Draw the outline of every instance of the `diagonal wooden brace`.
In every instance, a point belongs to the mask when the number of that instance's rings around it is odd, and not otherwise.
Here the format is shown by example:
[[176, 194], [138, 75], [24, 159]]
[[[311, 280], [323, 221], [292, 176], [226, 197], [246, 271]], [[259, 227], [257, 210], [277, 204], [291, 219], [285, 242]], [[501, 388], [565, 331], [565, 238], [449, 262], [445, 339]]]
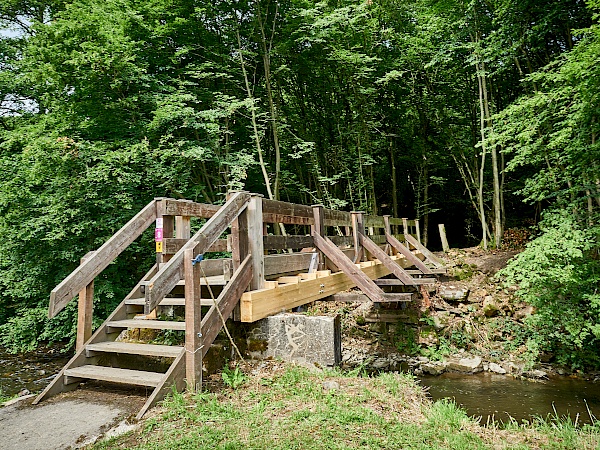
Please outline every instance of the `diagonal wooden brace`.
[[201, 327], [203, 338], [202, 357], [204, 357], [212, 344], [217, 335], [223, 326], [223, 320], [229, 316], [239, 301], [243, 293], [249, 285], [252, 278], [252, 255], [249, 254], [234, 273], [231, 279], [216, 300], [214, 305], [210, 308], [207, 314], [203, 317]]
[[413, 237], [409, 235], [405, 235], [406, 241], [416, 249], [420, 251], [426, 258], [428, 260], [434, 265], [438, 268], [443, 268], [444, 266], [442, 261], [438, 258], [430, 251], [420, 243]]
[[342, 271], [364, 292], [373, 302], [385, 302], [384, 292], [358, 267], [334, 244], [326, 237], [322, 237], [315, 233], [313, 237], [316, 247], [321, 251]]
[[403, 245], [392, 235], [386, 232], [386, 239], [389, 244], [398, 252], [402, 254], [409, 261], [422, 272], [429, 275], [433, 274], [432, 270], [428, 267], [418, 258], [409, 250]]
[[378, 259], [403, 283], [406, 285], [413, 285], [417, 284], [416, 280], [408, 274], [385, 253], [381, 248], [365, 235], [359, 232], [359, 239], [362, 246], [370, 253]]

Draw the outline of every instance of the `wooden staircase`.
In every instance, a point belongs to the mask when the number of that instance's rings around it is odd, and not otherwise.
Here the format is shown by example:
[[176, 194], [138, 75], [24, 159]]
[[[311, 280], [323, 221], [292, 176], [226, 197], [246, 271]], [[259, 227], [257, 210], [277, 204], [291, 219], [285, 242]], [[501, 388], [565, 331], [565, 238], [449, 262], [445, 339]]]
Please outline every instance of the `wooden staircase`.
[[[76, 353], [49, 385], [35, 400], [34, 405], [50, 396], [77, 388], [82, 381], [93, 380], [148, 388], [149, 396], [138, 418], [173, 389], [200, 388], [202, 380], [202, 360], [229, 316], [245, 322], [253, 322], [269, 315], [317, 300], [329, 297], [356, 285], [374, 302], [403, 302], [411, 300], [411, 293], [385, 293], [381, 287], [393, 285], [418, 286], [434, 283], [436, 274], [445, 272], [445, 267], [419, 242], [416, 222], [417, 240], [411, 235], [403, 218], [405, 244], [397, 239], [402, 235], [392, 234], [390, 216], [380, 217], [351, 213], [353, 235], [349, 235], [350, 213], [266, 200], [255, 194], [236, 192], [230, 194], [226, 203], [219, 207], [169, 199], [155, 199], [96, 251], [85, 256], [80, 265], [51, 292], [49, 314], [53, 318], [79, 293], [79, 309]], [[155, 221], [161, 224], [160, 251], [157, 244], [157, 263], [152, 267], [95, 332], [91, 333], [93, 281], [114, 259]], [[123, 340], [123, 330], [183, 331], [185, 337], [183, 346], [133, 342]], [[285, 223], [311, 227], [310, 236], [269, 236], [264, 233], [266, 223]], [[233, 256], [227, 260], [201, 260], [206, 251], [224, 251], [229, 246]], [[265, 250], [309, 247], [310, 252], [265, 256]], [[184, 320], [167, 320], [159, 313], [166, 308], [184, 309]], [[196, 234], [190, 236], [189, 216], [209, 219]], [[346, 227], [347, 234], [328, 237], [325, 232], [327, 227]], [[384, 228], [384, 234], [367, 235], [363, 219], [371, 227]], [[219, 295], [209, 298], [201, 293], [211, 287]], [[220, 238], [230, 226], [231, 230], [227, 244]], [[157, 359], [168, 362], [160, 367], [153, 363]], [[394, 219], [393, 225], [399, 227], [399, 219]], [[394, 279], [381, 279], [391, 274]], [[131, 367], [132, 357], [137, 362]]]

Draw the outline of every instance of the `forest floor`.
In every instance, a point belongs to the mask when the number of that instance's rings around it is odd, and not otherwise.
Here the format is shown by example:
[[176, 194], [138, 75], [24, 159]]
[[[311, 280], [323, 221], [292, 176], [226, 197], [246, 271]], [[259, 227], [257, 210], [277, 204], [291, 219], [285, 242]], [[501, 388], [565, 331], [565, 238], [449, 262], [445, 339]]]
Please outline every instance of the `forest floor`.
[[[470, 373], [482, 371], [540, 379], [553, 374], [564, 375], [572, 373], [570, 368], [552, 365], [552, 354], [532, 352], [528, 346], [529, 330], [525, 323], [528, 317], [535, 313], [534, 309], [516, 297], [517, 286], [505, 286], [503, 280], [496, 275], [518, 251], [484, 251], [477, 247], [461, 249], [452, 249], [448, 254], [438, 253], [449, 269], [447, 276], [441, 276], [435, 285], [422, 292], [418, 301], [408, 305], [384, 305], [377, 307], [371, 304], [352, 304], [319, 302], [309, 309], [309, 314], [340, 314], [342, 318], [343, 336], [343, 368], [363, 367], [369, 373], [409, 368], [414, 374], [428, 373], [436, 376], [448, 370]], [[594, 379], [600, 374], [575, 372], [575, 375]], [[459, 367], [458, 360], [464, 360], [467, 366]]]

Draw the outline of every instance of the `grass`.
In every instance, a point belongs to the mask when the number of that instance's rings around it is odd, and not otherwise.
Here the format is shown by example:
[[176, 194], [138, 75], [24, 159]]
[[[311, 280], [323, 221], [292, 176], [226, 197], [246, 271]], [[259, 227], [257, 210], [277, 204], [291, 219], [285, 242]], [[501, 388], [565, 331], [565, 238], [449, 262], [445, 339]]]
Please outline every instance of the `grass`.
[[4, 403], [17, 397], [15, 396], [17, 395], [8, 395], [3, 391], [1, 387], [0, 388], [0, 406], [4, 405], [2, 404]]
[[[574, 424], [563, 421], [539, 421], [525, 425], [513, 423], [505, 427], [496, 425], [482, 427], [451, 401], [431, 402], [411, 375], [386, 373], [374, 378], [353, 377], [334, 371], [316, 373], [289, 365], [272, 373], [252, 373], [241, 388], [234, 390], [221, 384], [209, 392], [173, 394], [153, 416], [145, 421], [139, 431], [95, 446], [95, 448], [174, 449], [379, 449], [538, 449], [591, 449], [600, 446], [600, 428], [593, 427], [577, 428]], [[334, 381], [340, 387], [327, 390], [322, 384], [326, 381]]]

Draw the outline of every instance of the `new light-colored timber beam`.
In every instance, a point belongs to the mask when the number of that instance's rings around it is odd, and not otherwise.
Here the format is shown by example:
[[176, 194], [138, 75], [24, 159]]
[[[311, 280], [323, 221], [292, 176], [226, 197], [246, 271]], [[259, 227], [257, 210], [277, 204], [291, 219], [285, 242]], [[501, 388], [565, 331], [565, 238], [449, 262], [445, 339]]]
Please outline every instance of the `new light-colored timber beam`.
[[[301, 280], [296, 283], [282, 284], [272, 288], [246, 292], [241, 296], [241, 322], [253, 322], [274, 314], [342, 292], [356, 286], [352, 279], [343, 272], [334, 273], [327, 275], [328, 271], [324, 271], [323, 276], [312, 279]], [[375, 260], [357, 264], [365, 275], [372, 280], [388, 275], [392, 272], [379, 261]], [[391, 259], [404, 268], [412, 266], [403, 256], [390, 256]]]

